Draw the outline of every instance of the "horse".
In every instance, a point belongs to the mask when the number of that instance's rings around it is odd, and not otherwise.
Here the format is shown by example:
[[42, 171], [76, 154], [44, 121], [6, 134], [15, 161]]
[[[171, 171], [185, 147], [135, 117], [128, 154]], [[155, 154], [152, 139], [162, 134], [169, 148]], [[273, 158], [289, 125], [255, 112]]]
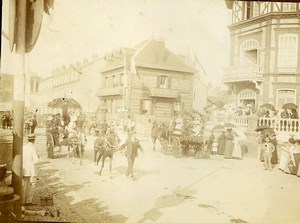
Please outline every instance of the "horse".
[[102, 157], [102, 163], [101, 168], [99, 172], [100, 177], [101, 176], [104, 165], [105, 160], [108, 156], [109, 157], [110, 167], [110, 174], [111, 176], [112, 167], [112, 163], [113, 155], [119, 142], [119, 139], [116, 134], [111, 129], [107, 134], [100, 136], [97, 138], [94, 144], [94, 160], [96, 167]]

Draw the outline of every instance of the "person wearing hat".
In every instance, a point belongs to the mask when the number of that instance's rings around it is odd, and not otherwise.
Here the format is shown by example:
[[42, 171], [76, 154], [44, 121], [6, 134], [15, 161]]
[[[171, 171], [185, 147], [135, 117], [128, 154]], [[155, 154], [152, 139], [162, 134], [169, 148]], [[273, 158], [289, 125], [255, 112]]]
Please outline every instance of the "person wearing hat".
[[36, 175], [35, 164], [38, 162], [39, 158], [34, 144], [35, 142], [35, 135], [33, 134], [29, 134], [28, 137], [28, 142], [23, 148], [23, 189], [22, 204], [32, 204], [34, 189], [34, 178]]
[[232, 157], [232, 155], [234, 147], [234, 136], [232, 132], [232, 128], [227, 128], [226, 137], [226, 141], [224, 154], [224, 158], [227, 159], [231, 159]]
[[291, 160], [291, 154], [294, 149], [295, 145], [295, 140], [293, 138], [289, 138], [287, 142], [282, 146], [281, 151], [280, 159], [279, 164], [279, 169], [283, 171], [283, 172], [290, 173], [290, 171], [288, 167], [288, 164]]
[[144, 151], [138, 139], [136, 139], [136, 133], [137, 132], [134, 131], [130, 132], [130, 135], [124, 144], [120, 146], [120, 150], [125, 148], [126, 147], [127, 147], [126, 154], [125, 154], [127, 158], [128, 163], [128, 167], [126, 172], [126, 176], [129, 177], [129, 176], [134, 179], [133, 168], [133, 166], [135, 159], [138, 155], [138, 150], [142, 151], [140, 152], [144, 152]]
[[262, 148], [264, 156], [264, 160], [265, 170], [267, 170], [271, 171], [272, 169], [272, 162], [271, 164], [272, 153], [274, 152], [275, 148], [275, 147], [271, 142], [271, 140], [269, 136], [267, 135], [264, 140], [264, 142]]
[[278, 164], [278, 158], [277, 149], [278, 143], [276, 138], [276, 134], [275, 133], [271, 135], [271, 139], [270, 142], [274, 145], [275, 149], [273, 153], [272, 154], [271, 163], [274, 164]]

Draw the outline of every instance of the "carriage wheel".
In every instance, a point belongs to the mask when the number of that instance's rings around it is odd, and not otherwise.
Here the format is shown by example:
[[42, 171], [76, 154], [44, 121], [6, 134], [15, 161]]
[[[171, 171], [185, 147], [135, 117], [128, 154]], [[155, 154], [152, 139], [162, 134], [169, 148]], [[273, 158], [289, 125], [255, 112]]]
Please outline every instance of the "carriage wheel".
[[172, 138], [171, 142], [172, 154], [177, 158], [181, 156], [182, 154], [180, 141], [177, 137], [173, 137], [175, 138]]
[[48, 158], [52, 158], [53, 160], [54, 156], [54, 151], [53, 153], [54, 147], [54, 142], [53, 135], [51, 133], [47, 133], [46, 135], [47, 139], [46, 144], [47, 142], [47, 148]]

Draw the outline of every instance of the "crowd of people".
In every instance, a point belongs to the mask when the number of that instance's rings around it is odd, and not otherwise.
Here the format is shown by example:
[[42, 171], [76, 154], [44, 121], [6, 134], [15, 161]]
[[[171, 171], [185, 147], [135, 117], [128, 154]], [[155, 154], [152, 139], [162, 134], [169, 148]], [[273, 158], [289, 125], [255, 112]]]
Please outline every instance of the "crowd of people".
[[4, 129], [12, 129], [13, 125], [13, 113], [11, 112], [5, 112], [1, 117], [1, 127]]
[[288, 142], [283, 145], [281, 149], [281, 153], [279, 163], [279, 169], [288, 174], [297, 175], [299, 178], [300, 176], [300, 169], [299, 165], [300, 161], [300, 139], [296, 139], [290, 138]]
[[268, 106], [253, 107], [252, 105], [248, 104], [242, 107], [233, 108], [228, 105], [223, 106], [225, 107], [219, 108], [215, 105], [212, 110], [212, 114], [217, 115], [236, 116], [240, 116], [257, 115], [258, 117], [275, 118], [275, 117], [285, 119], [299, 119], [299, 116], [296, 108], [290, 107], [292, 108], [283, 108], [276, 110], [272, 105]]
[[[286, 142], [279, 144], [276, 138], [276, 133], [269, 135], [263, 135], [263, 134], [259, 137], [259, 141], [260, 161], [264, 162], [264, 166], [266, 170], [272, 171], [278, 163], [278, 169], [288, 174], [296, 175], [300, 177], [300, 170], [299, 166], [300, 160], [300, 139], [291, 138]], [[278, 149], [280, 145], [280, 154], [278, 157]]]
[[220, 135], [218, 136], [217, 136], [215, 131], [212, 131], [211, 134], [205, 144], [206, 144], [206, 149], [208, 153], [213, 155], [216, 154], [223, 155], [225, 159], [242, 159], [243, 157], [243, 151], [241, 143], [241, 139], [239, 135], [231, 128], [226, 128], [226, 131], [222, 131]]
[[37, 121], [36, 116], [35, 114], [30, 114], [25, 117], [24, 122], [25, 134], [35, 133], [35, 129], [37, 125]]

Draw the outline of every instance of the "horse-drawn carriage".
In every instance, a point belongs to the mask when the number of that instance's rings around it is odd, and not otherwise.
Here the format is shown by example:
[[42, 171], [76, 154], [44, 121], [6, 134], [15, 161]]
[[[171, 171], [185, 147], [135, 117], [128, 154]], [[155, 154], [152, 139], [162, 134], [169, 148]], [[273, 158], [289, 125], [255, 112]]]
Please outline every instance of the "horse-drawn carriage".
[[203, 121], [200, 116], [193, 113], [187, 113], [183, 114], [183, 118], [179, 117], [174, 122], [169, 125], [165, 123], [155, 123], [152, 128], [152, 140], [155, 145], [156, 138], [160, 141], [161, 145], [161, 153], [168, 155], [172, 155], [176, 157], [180, 157], [188, 154], [190, 150], [194, 150], [195, 158], [201, 158], [205, 156], [203, 137]]
[[71, 147], [73, 151], [73, 163], [76, 156], [80, 158], [80, 164], [86, 141], [86, 136], [83, 125], [80, 124], [80, 122], [75, 123], [76, 120], [71, 119], [71, 121], [68, 126], [60, 124], [60, 117], [55, 117], [54, 120], [50, 119], [47, 120], [46, 133], [46, 142], [47, 148], [48, 158], [53, 158], [58, 157], [61, 151], [61, 147], [64, 146], [68, 147], [68, 151], [67, 155], [69, 158], [69, 154]]

